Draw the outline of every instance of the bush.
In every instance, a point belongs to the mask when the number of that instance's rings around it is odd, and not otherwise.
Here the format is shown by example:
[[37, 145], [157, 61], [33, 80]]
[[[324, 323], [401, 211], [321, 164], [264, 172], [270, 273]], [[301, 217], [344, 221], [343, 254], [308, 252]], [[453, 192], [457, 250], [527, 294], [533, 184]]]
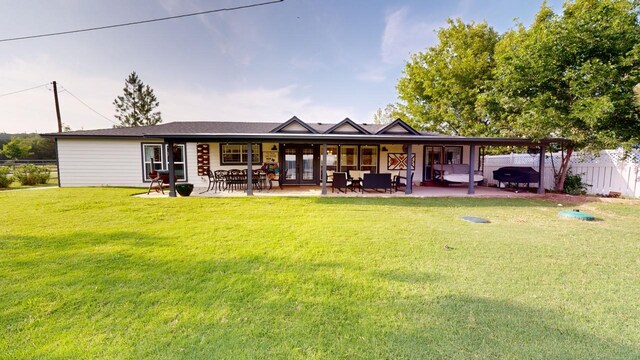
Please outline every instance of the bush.
[[10, 176], [9, 175], [9, 167], [5, 166], [0, 166], [0, 188], [7, 188], [13, 181], [12, 177]]
[[568, 170], [565, 180], [564, 185], [564, 192], [571, 195], [582, 195], [586, 194], [587, 188], [590, 185], [583, 183], [581, 176], [572, 173], [571, 170]]
[[43, 166], [37, 166], [30, 164], [22, 165], [16, 168], [14, 172], [14, 178], [18, 181], [23, 185], [47, 184], [49, 180], [50, 176], [50, 170]]

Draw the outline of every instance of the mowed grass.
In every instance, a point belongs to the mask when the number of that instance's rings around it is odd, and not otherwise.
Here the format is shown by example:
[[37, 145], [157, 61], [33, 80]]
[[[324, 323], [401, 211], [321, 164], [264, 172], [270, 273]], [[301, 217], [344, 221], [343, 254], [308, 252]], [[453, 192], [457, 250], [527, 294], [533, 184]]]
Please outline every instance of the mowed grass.
[[[136, 189], [57, 189], [0, 192], [0, 358], [363, 358], [539, 358], [640, 358], [640, 205], [620, 203], [586, 203], [572, 206], [594, 214], [599, 221], [589, 223], [558, 218], [557, 202], [527, 199], [237, 198], [133, 198]], [[476, 224], [460, 221], [462, 215], [490, 218], [491, 224]]]

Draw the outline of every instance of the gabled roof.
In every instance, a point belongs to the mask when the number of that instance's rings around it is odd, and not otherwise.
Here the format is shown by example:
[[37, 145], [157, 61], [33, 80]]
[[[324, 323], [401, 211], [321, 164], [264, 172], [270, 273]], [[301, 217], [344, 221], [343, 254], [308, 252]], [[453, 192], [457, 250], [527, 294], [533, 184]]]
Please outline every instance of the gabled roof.
[[381, 129], [375, 134], [379, 135], [381, 134], [398, 135], [421, 135], [421, 133], [417, 131], [400, 119], [397, 119]]
[[276, 133], [312, 133], [316, 134], [319, 132], [295, 116], [284, 123], [274, 128], [269, 132]]
[[370, 132], [365, 129], [361, 126], [357, 124], [347, 117], [347, 118], [336, 124], [324, 132], [325, 134], [334, 133], [351, 133], [370, 134]]

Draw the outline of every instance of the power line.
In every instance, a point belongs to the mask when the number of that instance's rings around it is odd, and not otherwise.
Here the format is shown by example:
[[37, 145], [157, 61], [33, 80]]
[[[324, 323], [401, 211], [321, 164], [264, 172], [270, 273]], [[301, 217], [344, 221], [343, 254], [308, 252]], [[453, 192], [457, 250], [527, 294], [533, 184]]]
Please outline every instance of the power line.
[[79, 98], [72, 93], [66, 88], [63, 87], [63, 90], [60, 91], [61, 93], [64, 92], [68, 93], [70, 95], [86, 107], [98, 115], [110, 122], [116, 125], [116, 122], [115, 122], [94, 109]]
[[0, 39], [0, 42], [5, 42], [29, 39], [62, 35], [101, 30], [149, 23], [169, 20], [200, 15], [220, 12], [224, 12], [244, 9], [256, 7], [282, 2], [285, 0], [275, 0], [271, 1], [240, 6], [215, 9], [204, 11], [173, 16], [131, 22], [95, 27], [74, 30], [25, 36], [10, 38]]
[[32, 90], [46, 86], [50, 85], [50, 83], [46, 83], [44, 84], [29, 88], [16, 91], [8, 93], [2, 94], [0, 94], [0, 97], [2, 97], [20, 93]]

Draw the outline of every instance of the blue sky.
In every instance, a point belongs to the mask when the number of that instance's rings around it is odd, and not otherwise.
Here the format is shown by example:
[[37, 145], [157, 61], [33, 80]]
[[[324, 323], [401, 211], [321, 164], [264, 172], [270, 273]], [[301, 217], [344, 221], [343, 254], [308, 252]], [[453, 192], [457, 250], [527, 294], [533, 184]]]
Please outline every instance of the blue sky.
[[[54, 81], [100, 113], [113, 120], [113, 99], [121, 94], [126, 76], [134, 70], [155, 90], [165, 122], [185, 120], [262, 121], [284, 121], [295, 115], [308, 122], [338, 122], [347, 116], [358, 122], [371, 122], [375, 110], [397, 100], [395, 86], [411, 53], [422, 51], [436, 42], [436, 30], [444, 25], [447, 18], [461, 18], [465, 21], [486, 21], [501, 33], [519, 21], [529, 26], [542, 1], [511, 0], [407, 1], [286, 0], [281, 3], [256, 8], [122, 28], [55, 37], [0, 43], [0, 95]], [[0, 2], [0, 38], [12, 37], [133, 21], [258, 2], [245, 0], [144, 0], [136, 1], [114, 0], [22, 0]], [[0, 98], [0, 132], [56, 131], [52, 92], [46, 86], [38, 89]], [[63, 122], [75, 129], [109, 128], [112, 123], [88, 109], [67, 93], [61, 92], [60, 97]], [[562, 0], [547, 1], [557, 12], [561, 11]]]

